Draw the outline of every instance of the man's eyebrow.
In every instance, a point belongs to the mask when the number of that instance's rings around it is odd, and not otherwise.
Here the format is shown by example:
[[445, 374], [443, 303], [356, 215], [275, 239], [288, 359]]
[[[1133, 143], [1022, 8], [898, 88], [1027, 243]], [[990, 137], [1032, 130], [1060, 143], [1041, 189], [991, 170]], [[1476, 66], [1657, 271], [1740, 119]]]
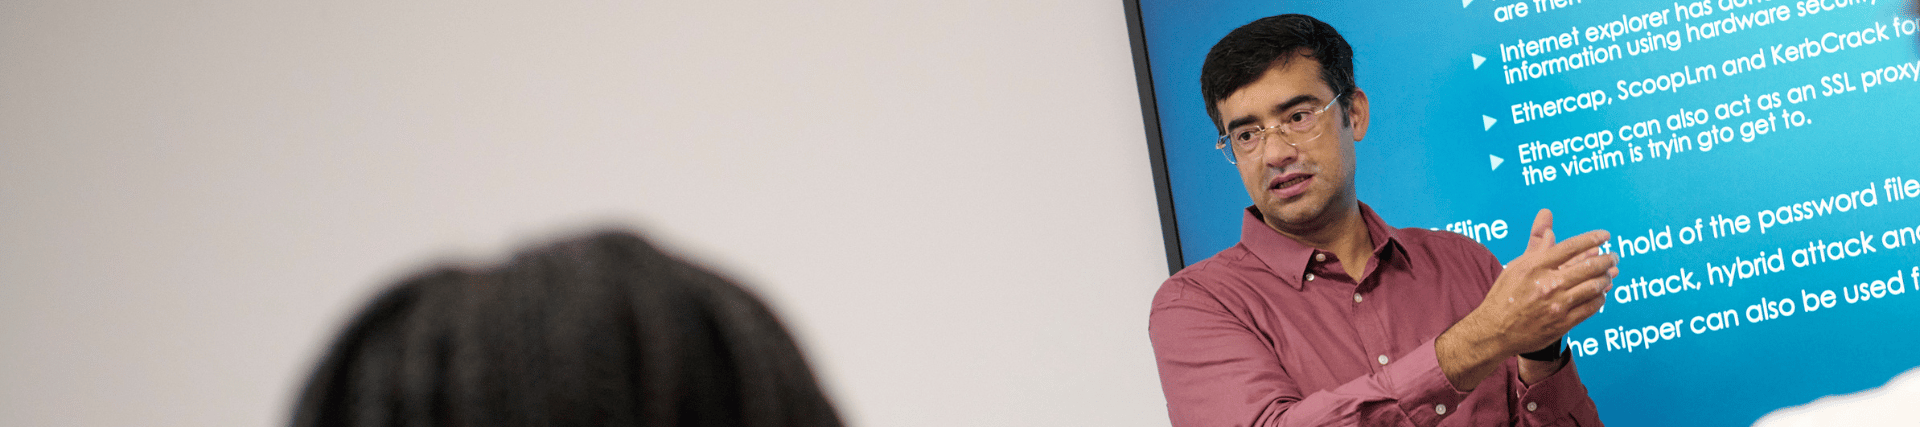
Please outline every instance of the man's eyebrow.
[[1320, 100], [1317, 96], [1310, 94], [1301, 94], [1287, 100], [1275, 106], [1271, 111], [1278, 113], [1289, 110], [1303, 103], [1313, 102], [1317, 104]]
[[1243, 116], [1228, 123], [1224, 128], [1230, 131], [1247, 125], [1253, 124], [1258, 121], [1258, 119], [1250, 115], [1248, 116]]
[[[1291, 109], [1303, 103], [1313, 102], [1316, 103], [1320, 100], [1317, 96], [1310, 94], [1300, 94], [1274, 106], [1271, 111], [1277, 114]], [[1228, 122], [1225, 128], [1229, 130], [1252, 124], [1258, 121], [1258, 119], [1250, 115], [1241, 117]]]

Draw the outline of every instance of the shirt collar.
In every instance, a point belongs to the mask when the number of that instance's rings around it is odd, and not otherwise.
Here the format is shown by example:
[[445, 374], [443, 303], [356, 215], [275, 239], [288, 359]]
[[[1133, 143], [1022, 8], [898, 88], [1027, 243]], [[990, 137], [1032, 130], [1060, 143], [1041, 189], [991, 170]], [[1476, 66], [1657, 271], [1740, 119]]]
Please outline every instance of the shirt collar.
[[[1272, 271], [1279, 275], [1283, 282], [1297, 290], [1302, 288], [1304, 274], [1314, 254], [1321, 251], [1280, 234], [1265, 223], [1256, 207], [1249, 206], [1244, 210], [1241, 242]], [[1383, 253], [1390, 247], [1397, 252], [1404, 252], [1397, 239], [1397, 230], [1390, 227], [1365, 203], [1359, 201], [1359, 209], [1373, 248], [1374, 257], [1384, 262]]]

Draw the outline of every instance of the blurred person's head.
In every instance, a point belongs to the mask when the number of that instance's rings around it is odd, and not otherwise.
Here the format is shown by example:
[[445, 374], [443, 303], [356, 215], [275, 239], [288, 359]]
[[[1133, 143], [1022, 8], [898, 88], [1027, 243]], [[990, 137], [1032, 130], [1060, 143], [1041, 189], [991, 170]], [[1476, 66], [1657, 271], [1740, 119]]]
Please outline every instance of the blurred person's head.
[[791, 337], [767, 307], [746, 290], [710, 272], [668, 256], [633, 234], [608, 232], [525, 250], [503, 265], [480, 268], [441, 267], [402, 281], [373, 300], [346, 328], [324, 356], [298, 399], [293, 426], [837, 426], [841, 424]]

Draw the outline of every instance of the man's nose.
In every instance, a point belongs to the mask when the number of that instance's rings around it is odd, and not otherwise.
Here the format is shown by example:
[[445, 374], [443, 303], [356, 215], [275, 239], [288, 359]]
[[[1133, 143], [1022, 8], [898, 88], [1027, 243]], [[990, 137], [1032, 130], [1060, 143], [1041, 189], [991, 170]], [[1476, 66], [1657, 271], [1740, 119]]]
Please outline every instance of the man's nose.
[[1283, 167], [1293, 162], [1299, 153], [1298, 148], [1289, 144], [1278, 135], [1269, 134], [1256, 149], [1255, 152], [1266, 165], [1276, 167]]

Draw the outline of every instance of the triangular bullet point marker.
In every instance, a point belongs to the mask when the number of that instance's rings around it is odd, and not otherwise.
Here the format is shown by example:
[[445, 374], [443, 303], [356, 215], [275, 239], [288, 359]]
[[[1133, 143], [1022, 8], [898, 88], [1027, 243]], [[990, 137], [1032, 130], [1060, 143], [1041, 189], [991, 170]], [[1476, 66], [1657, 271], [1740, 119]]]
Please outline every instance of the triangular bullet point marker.
[[1476, 54], [1470, 54], [1472, 59], [1473, 69], [1477, 69], [1485, 62], [1486, 58]]
[[1496, 170], [1504, 161], [1504, 159], [1500, 157], [1492, 155], [1489, 155], [1491, 166], [1491, 170]]
[[1483, 131], [1488, 130], [1498, 121], [1490, 116], [1483, 115]]
[[1472, 0], [1463, 0], [1463, 8], [1467, 7], [1469, 5], [1474, 1]]

